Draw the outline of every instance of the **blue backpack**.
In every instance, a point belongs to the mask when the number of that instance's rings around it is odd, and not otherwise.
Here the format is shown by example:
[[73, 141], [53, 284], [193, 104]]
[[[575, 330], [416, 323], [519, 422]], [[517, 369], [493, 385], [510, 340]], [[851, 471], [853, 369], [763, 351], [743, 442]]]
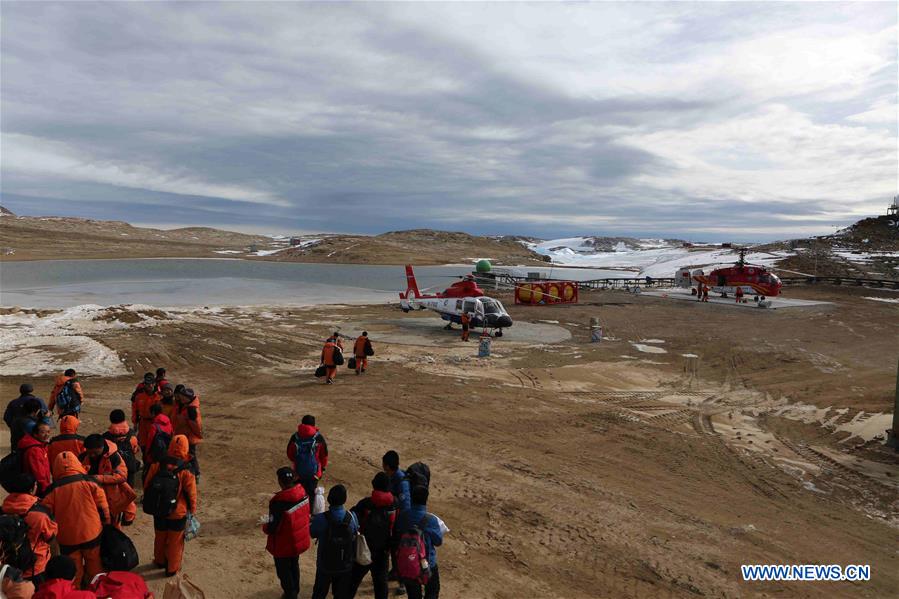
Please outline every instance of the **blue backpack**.
[[295, 469], [299, 477], [317, 477], [319, 472], [319, 465], [317, 457], [318, 434], [312, 435], [312, 437], [301, 439], [296, 432], [293, 439], [296, 447], [295, 460]]
[[81, 399], [74, 389], [74, 383], [75, 379], [69, 379], [63, 386], [56, 398], [56, 403], [60, 410], [62, 415], [78, 415], [81, 410]]

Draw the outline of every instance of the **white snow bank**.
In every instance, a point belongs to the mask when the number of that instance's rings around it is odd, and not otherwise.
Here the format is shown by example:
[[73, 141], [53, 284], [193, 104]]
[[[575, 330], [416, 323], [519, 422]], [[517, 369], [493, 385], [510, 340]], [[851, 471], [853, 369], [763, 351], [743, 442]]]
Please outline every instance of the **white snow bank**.
[[[171, 315], [165, 313], [165, 318], [158, 318], [159, 310], [151, 306], [133, 305], [106, 308], [96, 305], [81, 305], [42, 317], [36, 314], [22, 313], [0, 315], [0, 370], [6, 376], [32, 376], [57, 373], [67, 368], [74, 368], [85, 375], [118, 376], [129, 372], [115, 351], [90, 336], [117, 329], [150, 327], [172, 320]], [[115, 317], [127, 311], [130, 318], [135, 313], [140, 320], [133, 323], [122, 322]], [[144, 314], [140, 311], [153, 311]]]
[[664, 354], [668, 352], [664, 348], [651, 345], [646, 345], [639, 343], [635, 343], [631, 342], [632, 346], [639, 351], [645, 353], [660, 354]]
[[215, 250], [214, 253], [221, 254], [240, 254], [244, 253], [243, 251], [239, 250]]
[[[688, 248], [669, 245], [661, 240], [640, 240], [640, 248], [630, 248], [620, 241], [612, 251], [597, 251], [591, 244], [591, 238], [576, 237], [552, 240], [544, 242], [526, 244], [529, 248], [542, 255], [550, 256], [554, 264], [561, 266], [574, 266], [607, 269], [625, 269], [633, 271], [639, 276], [664, 277], [673, 277], [678, 269], [683, 267], [707, 269], [716, 266], [730, 265], [738, 259], [738, 253], [732, 249], [713, 247], [698, 247]], [[776, 252], [747, 252], [746, 262], [762, 266], [772, 265], [777, 260], [791, 256], [793, 252], [780, 251]]]

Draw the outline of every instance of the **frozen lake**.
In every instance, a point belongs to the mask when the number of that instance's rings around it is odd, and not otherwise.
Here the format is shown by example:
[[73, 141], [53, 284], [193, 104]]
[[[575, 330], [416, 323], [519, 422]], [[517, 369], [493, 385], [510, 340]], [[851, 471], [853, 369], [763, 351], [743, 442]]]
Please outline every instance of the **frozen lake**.
[[[67, 260], [12, 262], [0, 263], [0, 305], [42, 308], [64, 308], [84, 304], [114, 305], [136, 303], [162, 307], [244, 305], [310, 305], [326, 303], [372, 303], [397, 301], [397, 291], [406, 289], [405, 273], [402, 266], [381, 266], [289, 263], [221, 259], [142, 259], [138, 260]], [[414, 268], [420, 289], [435, 287], [430, 291], [439, 291], [451, 284], [455, 277], [471, 273], [471, 266], [430, 266]], [[552, 277], [580, 280], [613, 276], [628, 276], [620, 272], [602, 270], [553, 268]], [[538, 271], [549, 273], [549, 268], [520, 267], [521, 273]]]

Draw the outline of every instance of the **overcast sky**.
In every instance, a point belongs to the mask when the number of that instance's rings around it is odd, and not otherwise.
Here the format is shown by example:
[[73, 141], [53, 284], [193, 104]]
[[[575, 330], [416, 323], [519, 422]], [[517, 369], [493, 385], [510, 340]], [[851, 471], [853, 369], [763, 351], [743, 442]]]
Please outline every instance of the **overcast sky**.
[[897, 9], [895, 3], [597, 3], [593, 4], [75, 3], [2, 2], [2, 203], [17, 213], [116, 219], [155, 225], [201, 224], [255, 232], [328, 231], [373, 233], [416, 227], [555, 237], [579, 234], [665, 236], [704, 239], [764, 240], [833, 232], [833, 227], [883, 212], [897, 190]]

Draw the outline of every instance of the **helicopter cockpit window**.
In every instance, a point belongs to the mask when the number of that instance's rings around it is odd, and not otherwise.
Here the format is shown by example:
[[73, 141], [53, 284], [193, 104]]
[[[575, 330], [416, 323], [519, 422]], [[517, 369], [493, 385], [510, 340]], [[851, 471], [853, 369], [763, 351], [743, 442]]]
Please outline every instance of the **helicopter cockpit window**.
[[463, 301], [460, 299], [461, 300], [456, 300], [456, 310], [461, 310], [462, 308]]
[[470, 313], [475, 312], [475, 302], [471, 300], [468, 300], [464, 302], [463, 308], [462, 310], [466, 313]]
[[484, 307], [484, 314], [496, 314], [501, 312], [501, 308], [498, 303], [494, 300], [490, 299], [480, 299]]

